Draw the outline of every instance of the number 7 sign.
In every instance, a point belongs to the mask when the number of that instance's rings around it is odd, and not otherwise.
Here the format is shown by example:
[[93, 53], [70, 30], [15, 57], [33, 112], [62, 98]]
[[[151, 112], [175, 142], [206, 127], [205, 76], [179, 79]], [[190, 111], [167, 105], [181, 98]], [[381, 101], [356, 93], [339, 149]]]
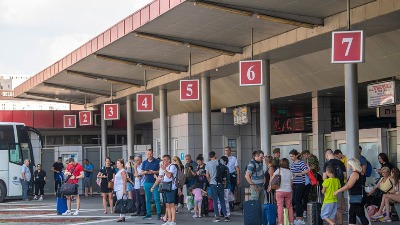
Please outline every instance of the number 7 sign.
[[364, 41], [363, 30], [359, 31], [344, 31], [332, 32], [332, 63], [358, 63], [364, 61]]
[[152, 112], [153, 110], [153, 94], [151, 93], [144, 93], [140, 94], [136, 94], [136, 104], [137, 112]]

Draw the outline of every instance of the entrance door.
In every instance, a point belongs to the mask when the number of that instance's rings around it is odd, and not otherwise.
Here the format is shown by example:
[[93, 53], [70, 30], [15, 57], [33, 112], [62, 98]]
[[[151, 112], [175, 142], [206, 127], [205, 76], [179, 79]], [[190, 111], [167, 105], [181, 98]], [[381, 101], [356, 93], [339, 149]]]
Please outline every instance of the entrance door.
[[47, 193], [54, 193], [55, 189], [54, 188], [55, 184], [54, 179], [54, 175], [51, 169], [53, 165], [54, 162], [56, 161], [55, 158], [54, 148], [43, 148], [41, 151], [41, 156], [42, 168], [45, 172], [46, 170], [46, 184], [44, 187], [44, 192]]
[[103, 165], [100, 158], [101, 156], [101, 148], [99, 147], [85, 147], [83, 153], [86, 159], [87, 159], [93, 164], [94, 168], [93, 172], [92, 181], [93, 192], [100, 192], [100, 188], [96, 183], [96, 177], [102, 165]]

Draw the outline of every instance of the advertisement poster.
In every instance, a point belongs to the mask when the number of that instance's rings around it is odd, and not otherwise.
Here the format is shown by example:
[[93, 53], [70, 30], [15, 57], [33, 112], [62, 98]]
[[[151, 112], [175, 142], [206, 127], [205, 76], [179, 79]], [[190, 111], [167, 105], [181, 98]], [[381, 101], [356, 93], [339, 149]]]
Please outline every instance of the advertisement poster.
[[396, 91], [395, 85], [395, 81], [386, 81], [388, 82], [377, 83], [368, 85], [367, 89], [368, 97], [368, 107], [375, 107], [394, 104], [396, 103], [396, 96], [395, 89]]

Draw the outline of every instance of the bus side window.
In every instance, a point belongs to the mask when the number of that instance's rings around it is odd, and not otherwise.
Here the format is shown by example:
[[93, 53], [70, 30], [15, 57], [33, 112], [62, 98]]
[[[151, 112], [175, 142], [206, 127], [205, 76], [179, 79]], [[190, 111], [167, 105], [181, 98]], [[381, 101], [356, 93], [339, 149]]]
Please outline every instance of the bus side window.
[[0, 126], [0, 149], [2, 150], [6, 150], [8, 149], [8, 145], [11, 144], [15, 143], [15, 137], [14, 132], [13, 125], [3, 125], [5, 126]]
[[20, 145], [16, 144], [10, 144], [9, 157], [9, 162], [12, 163], [18, 164], [22, 165], [23, 161], [21, 148]]

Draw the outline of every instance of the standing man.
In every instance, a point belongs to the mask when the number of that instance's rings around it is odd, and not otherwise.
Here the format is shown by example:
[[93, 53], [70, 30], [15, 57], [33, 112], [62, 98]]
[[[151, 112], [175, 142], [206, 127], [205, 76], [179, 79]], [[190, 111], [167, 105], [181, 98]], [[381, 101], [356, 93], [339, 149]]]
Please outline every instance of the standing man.
[[[39, 164], [37, 165], [37, 169], [34, 173], [33, 179], [34, 177], [35, 193], [34, 200], [37, 200], [42, 201], [43, 199], [45, 182], [46, 182], [46, 172], [41, 168], [41, 164]], [[39, 193], [40, 190], [40, 198], [38, 199], [37, 197]]]
[[186, 184], [187, 192], [188, 193], [189, 193], [189, 189], [194, 185], [196, 180], [195, 178], [197, 171], [197, 163], [194, 161], [192, 159], [190, 154], [187, 154], [185, 157], [186, 164], [185, 165], [185, 171], [184, 171], [187, 182]]
[[142, 156], [139, 155], [135, 157], [134, 162], [135, 160], [134, 167], [134, 174], [135, 180], [134, 187], [136, 199], [136, 205], [137, 211], [131, 216], [145, 216], [146, 214], [145, 196], [144, 187], [144, 178], [142, 178]]
[[[160, 169], [160, 161], [154, 158], [153, 155], [153, 151], [152, 149], [148, 149], [147, 154], [147, 160], [143, 162], [142, 166], [142, 170], [141, 174], [145, 176], [145, 181], [144, 186], [146, 202], [146, 216], [143, 217], [143, 219], [152, 219], [151, 204], [152, 191], [150, 190], [154, 184], [156, 180], [154, 176], [155, 174], [157, 177]], [[160, 194], [158, 190], [158, 184], [154, 189], [153, 193], [154, 195], [154, 199], [156, 207], [157, 215], [157, 216], [158, 221], [161, 217], [161, 213]]]
[[280, 159], [280, 148], [274, 148], [273, 151], [273, 158], [272, 163], [275, 168], [278, 168], [279, 167]]
[[82, 166], [78, 163], [74, 161], [74, 158], [69, 158], [68, 163], [68, 165], [64, 173], [65, 174], [69, 176], [69, 178], [67, 181], [67, 183], [76, 185], [75, 193], [73, 195], [67, 196], [67, 206], [68, 210], [64, 213], [61, 215], [71, 215], [71, 200], [75, 195], [76, 203], [76, 211], [72, 214], [75, 215], [79, 215], [80, 205], [80, 198], [78, 192], [78, 180], [84, 178], [84, 171]]
[[62, 162], [62, 157], [58, 157], [58, 159], [53, 165], [51, 169], [54, 173], [55, 188], [55, 192], [57, 195], [57, 191], [60, 186], [61, 188], [61, 186], [63, 179], [64, 176], [62, 172], [64, 170], [64, 166]]
[[[237, 187], [240, 185], [240, 170], [237, 158], [235, 156], [231, 155], [231, 148], [229, 147], [225, 147], [224, 151], [225, 155], [228, 159], [228, 163], [227, 166], [229, 171], [230, 179], [230, 185], [231, 185], [230, 190], [234, 196], [236, 188]], [[233, 209], [233, 205], [234, 201], [230, 202], [230, 208], [231, 210]]]
[[247, 181], [250, 185], [250, 200], [259, 200], [261, 204], [264, 204], [264, 188], [265, 178], [263, 168], [263, 163], [264, 155], [263, 151], [259, 150], [255, 152], [255, 155], [254, 160], [250, 161], [247, 167], [245, 177]]
[[29, 159], [25, 159], [24, 162], [24, 163], [21, 167], [21, 172], [20, 181], [22, 188], [22, 200], [25, 201], [29, 201], [28, 196], [27, 198], [28, 186], [31, 179], [31, 173], [29, 169]]
[[335, 158], [336, 158], [344, 163], [344, 164], [346, 168], [347, 163], [347, 159], [345, 155], [342, 154], [341, 150], [338, 149], [334, 151], [334, 154]]
[[218, 199], [220, 202], [222, 211], [225, 216], [225, 222], [229, 222], [230, 221], [229, 217], [226, 216], [227, 214], [225, 202], [224, 197], [224, 186], [223, 182], [218, 182], [217, 173], [217, 167], [221, 162], [217, 159], [216, 154], [213, 150], [209, 154], [210, 161], [206, 163], [206, 176], [208, 181], [210, 185], [214, 207], [215, 217], [212, 222], [220, 222], [220, 219], [218, 210]]
[[361, 164], [363, 174], [366, 175], [367, 173], [367, 161], [366, 157], [362, 155], [362, 148], [360, 145], [359, 147], [358, 151], [359, 149], [360, 161], [360, 166]]
[[93, 164], [88, 161], [88, 159], [84, 159], [84, 167], [85, 165], [84, 174], [85, 175], [84, 177], [85, 195], [85, 197], [88, 197], [88, 189], [90, 192], [90, 196], [93, 197], [92, 192], [93, 192], [92, 183], [93, 170], [94, 168]]

